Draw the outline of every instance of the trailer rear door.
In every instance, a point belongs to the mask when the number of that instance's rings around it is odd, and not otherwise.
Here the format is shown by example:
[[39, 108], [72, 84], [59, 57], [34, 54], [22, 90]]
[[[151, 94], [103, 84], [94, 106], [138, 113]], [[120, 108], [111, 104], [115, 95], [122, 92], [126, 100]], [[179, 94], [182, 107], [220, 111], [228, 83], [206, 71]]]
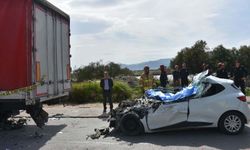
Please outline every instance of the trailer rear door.
[[71, 86], [70, 79], [70, 74], [71, 70], [70, 65], [70, 52], [69, 35], [70, 33], [69, 29], [69, 25], [67, 21], [66, 23], [63, 19], [62, 22], [62, 34], [63, 40], [62, 38], [63, 47], [62, 49], [63, 53], [62, 51], [63, 57], [63, 73], [64, 87], [64, 91], [66, 91], [70, 90]]
[[[36, 81], [39, 82], [43, 79], [47, 84], [48, 80], [48, 75], [49, 77], [48, 70], [48, 47], [47, 43], [48, 45], [47, 39], [48, 41], [47, 34], [47, 25], [46, 21], [47, 15], [45, 9], [44, 9], [38, 5], [35, 5], [35, 28], [34, 26], [35, 32], [35, 50], [36, 56], [35, 54], [36, 66]], [[46, 84], [41, 85], [43, 86], [38, 86], [36, 95], [39, 96], [47, 96], [48, 92], [48, 85]]]
[[35, 33], [36, 41], [35, 39], [36, 51], [36, 70], [37, 82], [42, 78], [44, 78], [45, 84], [37, 88], [37, 96], [54, 96], [61, 95], [68, 91], [71, 87], [70, 80], [70, 53], [69, 48], [70, 50], [69, 41], [69, 21], [53, 11], [52, 9], [47, 8], [44, 6], [39, 4], [35, 4]]

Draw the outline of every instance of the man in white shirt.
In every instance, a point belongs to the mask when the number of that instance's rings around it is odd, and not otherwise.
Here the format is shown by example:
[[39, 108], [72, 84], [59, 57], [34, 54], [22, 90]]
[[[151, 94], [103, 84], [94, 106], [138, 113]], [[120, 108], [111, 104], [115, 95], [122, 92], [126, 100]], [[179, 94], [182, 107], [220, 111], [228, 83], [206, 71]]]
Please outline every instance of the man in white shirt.
[[113, 80], [109, 77], [108, 72], [105, 71], [104, 73], [104, 77], [105, 78], [101, 79], [100, 85], [103, 90], [103, 96], [104, 100], [103, 101], [103, 105], [104, 109], [103, 111], [105, 114], [107, 109], [106, 105], [107, 101], [109, 102], [110, 106], [110, 111], [112, 111], [113, 107], [112, 98], [112, 94]]

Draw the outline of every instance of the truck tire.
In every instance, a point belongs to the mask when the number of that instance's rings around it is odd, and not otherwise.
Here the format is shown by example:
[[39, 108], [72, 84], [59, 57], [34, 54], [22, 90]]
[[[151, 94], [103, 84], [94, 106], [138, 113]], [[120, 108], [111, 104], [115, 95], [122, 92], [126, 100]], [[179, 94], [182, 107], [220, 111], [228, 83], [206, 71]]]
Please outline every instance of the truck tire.
[[133, 136], [138, 135], [142, 133], [143, 133], [144, 129], [142, 123], [141, 123], [138, 115], [134, 113], [128, 113], [124, 115], [121, 119], [120, 124], [120, 128], [123, 134], [124, 133], [126, 135]]
[[236, 112], [229, 112], [227, 113], [222, 115], [219, 121], [218, 126], [221, 131], [226, 134], [231, 135], [236, 135], [242, 132], [244, 128], [245, 125], [244, 116], [243, 117], [240, 113]]

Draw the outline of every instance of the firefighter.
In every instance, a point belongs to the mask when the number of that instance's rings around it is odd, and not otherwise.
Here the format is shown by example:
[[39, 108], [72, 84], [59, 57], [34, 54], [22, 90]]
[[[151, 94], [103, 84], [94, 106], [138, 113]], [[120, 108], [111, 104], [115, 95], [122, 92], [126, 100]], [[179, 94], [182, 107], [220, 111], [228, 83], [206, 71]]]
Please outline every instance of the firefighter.
[[232, 77], [236, 86], [240, 88], [243, 93], [245, 94], [245, 82], [247, 75], [247, 70], [242, 66], [241, 66], [239, 61], [236, 61], [235, 66], [235, 67], [231, 73], [231, 77]]
[[146, 65], [144, 68], [144, 72], [141, 76], [140, 79], [140, 86], [141, 84], [143, 95], [145, 91], [149, 89], [153, 88], [154, 84], [154, 79], [152, 74], [150, 74], [149, 69], [148, 65], [147, 67]]

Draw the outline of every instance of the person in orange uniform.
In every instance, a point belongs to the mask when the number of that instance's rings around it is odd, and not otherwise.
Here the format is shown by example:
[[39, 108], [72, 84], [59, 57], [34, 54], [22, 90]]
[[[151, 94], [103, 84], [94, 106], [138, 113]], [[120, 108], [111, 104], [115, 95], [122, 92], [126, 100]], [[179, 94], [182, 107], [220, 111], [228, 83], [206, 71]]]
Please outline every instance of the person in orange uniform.
[[149, 89], [153, 88], [153, 87], [155, 84], [154, 78], [152, 74], [150, 74], [149, 69], [148, 65], [147, 67], [146, 65], [144, 68], [144, 73], [141, 75], [140, 80], [140, 84], [142, 88], [143, 93], [143, 95], [145, 91]]

